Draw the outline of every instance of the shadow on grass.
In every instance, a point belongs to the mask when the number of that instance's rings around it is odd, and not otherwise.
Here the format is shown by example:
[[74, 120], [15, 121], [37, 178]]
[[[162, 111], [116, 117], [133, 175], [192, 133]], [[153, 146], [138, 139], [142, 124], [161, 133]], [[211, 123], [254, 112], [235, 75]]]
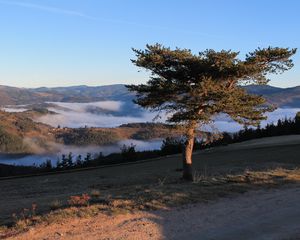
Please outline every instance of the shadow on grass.
[[[246, 171], [242, 174], [238, 174], [213, 176], [207, 176], [206, 173], [195, 172], [194, 177], [194, 182], [189, 183], [173, 178], [159, 178], [156, 184], [146, 184], [117, 187], [110, 189], [95, 189], [85, 194], [85, 201], [81, 201], [81, 197], [77, 196], [80, 201], [77, 205], [76, 202], [71, 203], [70, 199], [77, 199], [73, 196], [63, 202], [59, 201], [49, 203], [49, 210], [39, 213], [35, 209], [29, 208], [25, 211], [15, 215], [11, 222], [6, 226], [0, 227], [0, 238], [16, 235], [29, 229], [34, 226], [41, 224], [48, 224], [64, 222], [71, 218], [88, 218], [103, 214], [110, 216], [114, 216], [126, 213], [133, 213], [137, 211], [148, 211], [155, 213], [156, 210], [165, 210], [188, 204], [203, 203], [208, 203], [224, 197], [234, 196], [252, 190], [280, 187], [285, 184], [292, 183], [298, 183], [300, 180], [300, 169], [291, 169], [278, 168], [273, 170], [261, 171]], [[153, 222], [162, 223], [163, 216], [157, 216], [152, 218]]]

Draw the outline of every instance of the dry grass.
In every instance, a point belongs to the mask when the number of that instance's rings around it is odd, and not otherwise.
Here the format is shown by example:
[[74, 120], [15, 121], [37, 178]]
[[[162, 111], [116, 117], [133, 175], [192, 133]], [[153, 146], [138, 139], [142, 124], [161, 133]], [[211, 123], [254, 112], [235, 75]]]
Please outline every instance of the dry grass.
[[[166, 157], [136, 164], [97, 169], [86, 171], [72, 172], [65, 174], [48, 175], [21, 179], [10, 179], [0, 181], [1, 196], [0, 201], [0, 224], [9, 224], [11, 221], [11, 213], [18, 213], [24, 208], [29, 208], [34, 201], [38, 206], [38, 212], [42, 214], [50, 210], [49, 204], [56, 200], [61, 201], [63, 207], [67, 207], [67, 201], [71, 196], [86, 193], [90, 194], [93, 189], [98, 190], [101, 194], [99, 198], [92, 198], [91, 203], [105, 202], [106, 196], [110, 194], [114, 196], [121, 188], [128, 189], [129, 194], [134, 188], [137, 192], [136, 186], [142, 190], [148, 186], [167, 185], [173, 182], [177, 184], [182, 172], [177, 171], [182, 167], [181, 154]], [[206, 181], [206, 178], [211, 178], [215, 176], [223, 177], [227, 174], [243, 174], [245, 169], [250, 169], [253, 171], [263, 171], [282, 167], [286, 169], [293, 169], [300, 166], [299, 158], [300, 152], [300, 145], [292, 145], [269, 147], [250, 149], [241, 149], [233, 145], [202, 151], [194, 154], [194, 168], [199, 176], [194, 179], [196, 184], [198, 180], [202, 186], [209, 185], [213, 179]]]
[[99, 190], [95, 189], [93, 189], [92, 191], [91, 189], [90, 196], [93, 198], [99, 198], [101, 196], [101, 192]]
[[62, 201], [58, 200], [55, 200], [51, 202], [49, 208], [50, 206], [50, 210], [55, 210], [59, 209], [63, 207], [63, 205]]
[[[166, 209], [184, 204], [189, 204], [199, 202], [208, 202], [219, 198], [262, 188], [270, 188], [279, 187], [285, 184], [298, 183], [300, 180], [300, 169], [290, 169], [277, 168], [277, 169], [266, 171], [251, 171], [247, 170], [242, 174], [237, 174], [213, 176], [207, 176], [198, 172], [193, 183], [182, 182], [177, 179], [167, 179], [161, 180], [156, 184], [147, 184], [116, 188], [109, 190], [101, 191], [101, 198], [100, 191], [96, 189], [91, 190], [90, 206], [67, 206], [64, 208], [59, 208], [63, 206], [60, 201], [50, 204], [51, 211], [46, 214], [37, 216], [28, 214], [28, 216], [16, 219], [12, 228], [8, 229], [5, 227], [0, 227], [0, 238], [5, 235], [24, 231], [37, 224], [47, 224], [61, 222], [66, 220], [66, 218], [86, 218], [94, 216], [100, 213], [112, 215], [125, 213], [138, 210], [149, 210]], [[55, 204], [59, 209], [53, 210]]]

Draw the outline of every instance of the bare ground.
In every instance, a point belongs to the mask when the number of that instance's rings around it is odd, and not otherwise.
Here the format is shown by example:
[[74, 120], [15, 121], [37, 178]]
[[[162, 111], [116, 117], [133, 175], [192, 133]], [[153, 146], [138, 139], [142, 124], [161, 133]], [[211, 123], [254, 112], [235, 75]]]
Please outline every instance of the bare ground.
[[171, 211], [166, 211], [138, 212], [109, 216], [101, 214], [93, 218], [81, 219], [72, 219], [60, 224], [53, 224], [46, 226], [40, 226], [32, 229], [26, 233], [10, 239], [36, 240], [41, 239], [84, 239], [97, 240], [104, 239], [109, 240], [126, 239], [130, 240], [153, 239], [199, 239], [203, 240], [224, 239], [238, 239], [249, 240], [256, 239], [271, 240], [300, 239], [300, 186], [295, 186], [285, 189], [267, 190], [254, 191], [232, 198], [227, 198], [207, 204], [196, 204], [174, 209]]

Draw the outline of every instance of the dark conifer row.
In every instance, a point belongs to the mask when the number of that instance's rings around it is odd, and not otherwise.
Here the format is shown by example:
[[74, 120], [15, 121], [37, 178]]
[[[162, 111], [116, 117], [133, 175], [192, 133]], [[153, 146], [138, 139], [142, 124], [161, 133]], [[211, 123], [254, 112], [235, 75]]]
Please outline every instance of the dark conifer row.
[[[182, 153], [184, 143], [181, 139], [169, 137], [165, 139], [163, 142], [160, 150], [144, 151], [136, 151], [135, 145], [123, 146], [120, 153], [114, 153], [104, 156], [101, 152], [93, 156], [88, 152], [85, 156], [81, 155], [75, 156], [71, 153], [62, 155], [61, 159], [58, 160], [56, 166], [53, 166], [49, 160], [39, 166], [32, 166], [28, 167], [20, 166], [10, 166], [0, 165], [0, 177], [8, 176], [57, 171], [80, 168], [91, 167], [137, 161], [174, 154]], [[255, 128], [246, 128], [238, 132], [233, 134], [225, 132], [223, 133], [223, 137], [210, 143], [207, 143], [203, 141], [196, 140], [194, 150], [196, 150], [236, 143], [254, 139], [277, 136], [297, 134], [300, 134], [300, 113], [298, 113], [294, 119], [287, 119], [279, 120], [276, 124], [272, 123], [263, 128], [259, 127]]]

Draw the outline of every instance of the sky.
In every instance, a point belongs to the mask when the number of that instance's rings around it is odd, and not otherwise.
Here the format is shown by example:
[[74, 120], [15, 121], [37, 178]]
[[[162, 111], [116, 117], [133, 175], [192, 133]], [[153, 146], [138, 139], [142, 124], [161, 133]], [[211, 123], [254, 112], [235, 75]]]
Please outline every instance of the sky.
[[[147, 81], [149, 74], [143, 71], [141, 72], [129, 61], [135, 57], [131, 48], [143, 49], [147, 43], [151, 44], [158, 43], [172, 47], [189, 48], [195, 53], [211, 48], [216, 50], [229, 49], [240, 51], [241, 58], [258, 47], [265, 47], [272, 46], [296, 48], [300, 48], [300, 33], [299, 29], [300, 19], [300, 0], [253, 0], [249, 1], [235, 0], [61, 0], [0, 0], [0, 85], [24, 87], [87, 85], [93, 86], [123, 83], [131, 83], [135, 84]], [[281, 87], [289, 87], [300, 85], [300, 49], [293, 59], [295, 64], [293, 69], [281, 75], [271, 75], [271, 85]]]

